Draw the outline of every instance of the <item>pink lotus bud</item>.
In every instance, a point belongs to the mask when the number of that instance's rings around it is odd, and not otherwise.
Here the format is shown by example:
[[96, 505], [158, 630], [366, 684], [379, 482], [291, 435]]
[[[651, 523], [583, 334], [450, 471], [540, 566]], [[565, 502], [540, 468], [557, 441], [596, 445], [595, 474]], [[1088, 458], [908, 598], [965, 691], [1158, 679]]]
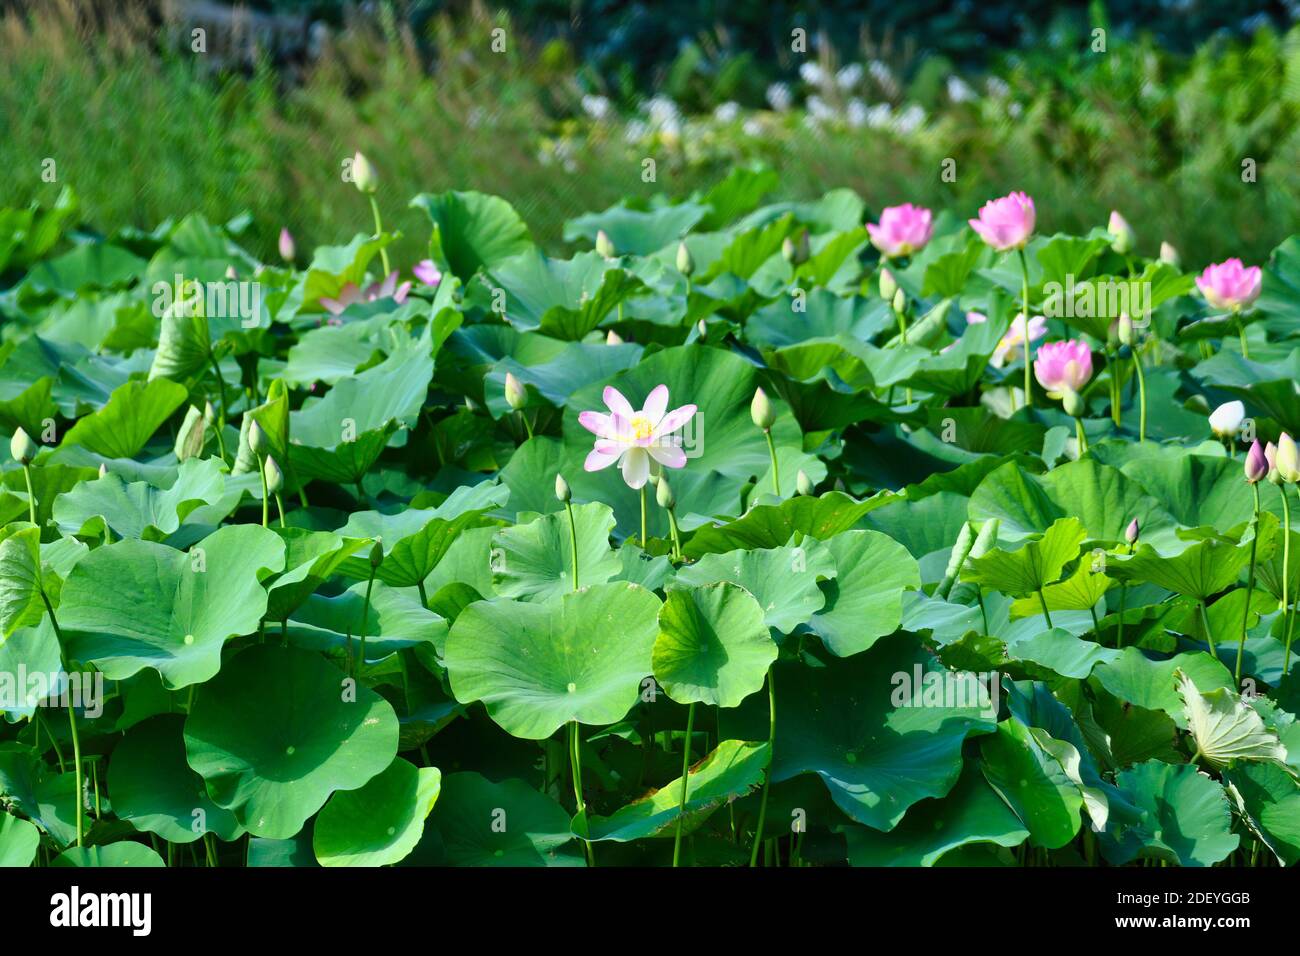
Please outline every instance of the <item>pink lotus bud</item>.
[[1107, 230], [1113, 237], [1112, 246], [1113, 251], [1120, 255], [1128, 255], [1133, 249], [1135, 242], [1135, 235], [1130, 225], [1119, 212], [1113, 210], [1110, 215]]
[[1273, 442], [1268, 442], [1264, 449], [1264, 454], [1268, 468], [1267, 478], [1271, 483], [1280, 485], [1282, 481], [1276, 466], [1277, 447]]
[[879, 223], [867, 223], [866, 228], [873, 245], [887, 258], [895, 258], [913, 255], [925, 247], [933, 234], [932, 214], [929, 209], [909, 204], [887, 208], [882, 209]]
[[1039, 383], [1055, 398], [1069, 391], [1080, 392], [1092, 376], [1092, 357], [1090, 347], [1081, 340], [1067, 340], [1044, 344], [1038, 348], [1034, 364], [1034, 373]]
[[286, 263], [291, 263], [295, 260], [296, 249], [295, 242], [292, 235], [287, 228], [282, 228], [279, 235], [278, 250], [281, 257]]
[[999, 251], [1025, 247], [1035, 228], [1036, 214], [1033, 200], [1023, 192], [1013, 192], [1005, 197], [987, 202], [980, 210], [978, 218], [969, 220], [969, 224], [988, 245]]
[[1268, 475], [1271, 466], [1264, 449], [1256, 439], [1252, 444], [1247, 453], [1244, 468], [1246, 481], [1253, 484], [1259, 481]]
[[1262, 270], [1258, 267], [1245, 268], [1240, 259], [1232, 258], [1221, 263], [1208, 266], [1195, 281], [1197, 286], [1212, 308], [1238, 311], [1254, 302], [1261, 290]]
[[437, 286], [440, 282], [442, 275], [431, 259], [425, 259], [416, 264], [413, 268], [412, 271], [416, 278], [426, 286]]
[[1140, 526], [1138, 521], [1135, 517], [1127, 527], [1125, 531], [1125, 539], [1128, 544], [1132, 545], [1136, 543], [1139, 537], [1140, 531]]

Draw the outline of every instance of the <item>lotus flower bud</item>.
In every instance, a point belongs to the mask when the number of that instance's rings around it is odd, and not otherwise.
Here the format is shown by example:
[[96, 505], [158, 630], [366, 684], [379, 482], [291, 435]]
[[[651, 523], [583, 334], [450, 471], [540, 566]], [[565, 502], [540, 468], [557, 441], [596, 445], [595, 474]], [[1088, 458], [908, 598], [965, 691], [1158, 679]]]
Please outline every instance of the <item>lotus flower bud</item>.
[[279, 235], [278, 250], [281, 257], [286, 263], [291, 263], [295, 260], [296, 248], [294, 238], [287, 228], [282, 228]]
[[1135, 236], [1131, 227], [1118, 211], [1112, 211], [1108, 223], [1108, 232], [1114, 237], [1111, 246], [1113, 251], [1120, 255], [1128, 255], [1133, 249], [1135, 241]]
[[1181, 263], [1181, 258], [1176, 248], [1168, 242], [1161, 242], [1159, 257], [1160, 261], [1176, 269], [1180, 267]]
[[29, 465], [34, 459], [38, 451], [38, 447], [24, 429], [20, 427], [13, 434], [10, 447], [12, 458], [23, 465]]
[[1117, 331], [1119, 342], [1123, 345], [1132, 347], [1135, 343], [1136, 339], [1136, 331], [1131, 317], [1126, 313], [1122, 313], [1117, 321]]
[[695, 269], [695, 265], [693, 257], [684, 241], [679, 243], [676, 258], [676, 266], [679, 272], [688, 277], [692, 275]]
[[238, 274], [233, 265], [229, 265], [226, 269], [225, 274], [225, 278], [233, 280], [238, 279]]
[[615, 247], [612, 241], [604, 230], [599, 230], [596, 236], [595, 243], [595, 249], [604, 259], [612, 259], [616, 257], [616, 252]]
[[106, 464], [101, 462], [98, 474], [99, 478], [104, 478], [108, 474], [108, 470]]
[[1140, 532], [1140, 526], [1137, 518], [1134, 518], [1126, 528], [1125, 533], [1125, 540], [1131, 546], [1135, 544], [1138, 540]]
[[507, 403], [511, 409], [518, 411], [525, 406], [527, 398], [525, 387], [512, 373], [507, 372], [505, 379], [504, 392]]
[[1233, 437], [1238, 433], [1245, 416], [1244, 403], [1238, 400], [1225, 403], [1217, 407], [1209, 416], [1209, 424], [1214, 435], [1223, 441]]
[[800, 469], [797, 475], [797, 479], [796, 483], [797, 493], [802, 496], [809, 496], [813, 495], [815, 490], [813, 482], [804, 470]]
[[1086, 406], [1080, 394], [1072, 388], [1066, 388], [1062, 394], [1062, 400], [1063, 408], [1066, 414], [1074, 418], [1081, 418], [1086, 410]]
[[882, 300], [892, 302], [898, 290], [898, 286], [891, 272], [887, 269], [882, 269], [879, 278], [879, 289]]
[[624, 344], [624, 339], [614, 330], [612, 329], [608, 331], [606, 338], [606, 344], [612, 346]]
[[703, 318], [698, 321], [696, 327], [700, 338], [707, 338], [707, 331], [708, 331], [706, 322]]
[[384, 559], [384, 553], [381, 538], [376, 538], [369, 553], [369, 562], [372, 568], [378, 568], [382, 563]]
[[776, 420], [776, 413], [769, 399], [761, 387], [756, 389], [751, 405], [751, 416], [755, 425], [766, 431], [770, 429]]
[[893, 312], [901, 314], [905, 313], [907, 304], [907, 297], [903, 290], [900, 288], [895, 291], [892, 301]]
[[268, 494], [275, 495], [279, 494], [283, 490], [284, 484], [284, 476], [282, 471], [273, 457], [268, 456], [265, 461], [265, 474], [267, 485]]
[[1283, 432], [1280, 436], [1277, 445], [1275, 464], [1279, 476], [1283, 482], [1292, 483], [1300, 481], [1300, 452], [1297, 448], [1296, 443], [1288, 433]]
[[666, 477], [661, 475], [656, 486], [656, 500], [659, 506], [667, 510], [672, 510], [675, 506], [675, 496]]
[[352, 165], [352, 175], [354, 184], [360, 192], [373, 195], [377, 189], [377, 178], [374, 168], [366, 157], [359, 151], [354, 154]]
[[248, 435], [249, 447], [257, 458], [261, 459], [267, 456], [271, 450], [269, 440], [258, 422], [254, 419], [249, 429]]
[[555, 484], [555, 494], [557, 499], [561, 502], [566, 504], [570, 502], [572, 497], [570, 487], [562, 474], [557, 474]]
[[216, 411], [211, 401], [210, 400], [205, 402], [203, 413], [203, 417], [208, 424], [212, 423], [217, 419]]
[[1271, 468], [1263, 447], [1257, 439], [1251, 445], [1246, 456], [1244, 468], [1246, 482], [1253, 484], [1268, 476]]
[[783, 259], [789, 264], [794, 265], [797, 253], [794, 243], [788, 236], [782, 242], [781, 252]]

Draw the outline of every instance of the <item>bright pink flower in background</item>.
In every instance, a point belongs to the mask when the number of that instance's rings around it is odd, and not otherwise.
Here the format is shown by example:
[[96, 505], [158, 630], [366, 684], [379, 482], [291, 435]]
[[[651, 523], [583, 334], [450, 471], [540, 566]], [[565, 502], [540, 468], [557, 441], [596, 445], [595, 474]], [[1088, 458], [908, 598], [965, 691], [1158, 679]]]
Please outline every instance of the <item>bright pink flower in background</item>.
[[442, 275], [431, 259], [425, 259], [416, 264], [412, 271], [416, 278], [426, 286], [437, 286], [440, 282]]
[[1032, 198], [1022, 192], [1014, 192], [1002, 198], [988, 201], [980, 210], [978, 218], [969, 220], [969, 224], [986, 243], [998, 251], [1003, 251], [1015, 248], [1023, 248], [1034, 231], [1036, 219], [1035, 207]]
[[348, 306], [361, 302], [377, 301], [386, 298], [391, 298], [398, 304], [403, 303], [412, 286], [410, 282], [397, 283], [398, 276], [396, 272], [391, 272], [379, 283], [375, 283], [362, 290], [354, 283], [348, 283], [340, 291], [337, 298], [321, 297], [320, 302], [332, 315], [337, 316], [344, 312]]
[[1092, 375], [1092, 355], [1089, 346], [1081, 340], [1067, 340], [1045, 344], [1039, 347], [1034, 364], [1034, 372], [1038, 381], [1050, 394], [1059, 395], [1067, 391], [1080, 392]]
[[885, 208], [881, 211], [879, 224], [869, 222], [865, 227], [873, 244], [887, 259], [908, 256], [920, 251], [930, 240], [933, 231], [931, 210], [910, 204]]
[[1245, 268], [1240, 259], [1231, 258], [1222, 263], [1210, 265], [1196, 279], [1197, 286], [1210, 305], [1216, 309], [1237, 310], [1253, 303], [1261, 292], [1262, 272], [1259, 267]]
[[687, 461], [682, 445], [682, 437], [673, 433], [684, 426], [696, 413], [698, 407], [692, 403], [667, 412], [669, 393], [666, 385], [661, 384], [651, 391], [641, 411], [636, 411], [619, 391], [611, 386], [604, 389], [603, 400], [610, 414], [583, 410], [578, 419], [580, 424], [598, 437], [583, 467], [589, 472], [603, 469], [620, 461], [624, 480], [633, 489], [641, 489], [648, 480], [652, 460], [665, 467], [682, 469]]

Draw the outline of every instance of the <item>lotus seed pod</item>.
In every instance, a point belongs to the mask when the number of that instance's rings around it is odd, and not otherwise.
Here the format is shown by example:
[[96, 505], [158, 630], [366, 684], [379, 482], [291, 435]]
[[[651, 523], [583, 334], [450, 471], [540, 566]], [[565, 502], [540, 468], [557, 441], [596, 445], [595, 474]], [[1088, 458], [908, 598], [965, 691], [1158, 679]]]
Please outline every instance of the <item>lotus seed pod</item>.
[[800, 469], [797, 475], [796, 484], [797, 494], [804, 496], [813, 496], [815, 489], [814, 483], [804, 470]]
[[898, 290], [898, 286], [891, 272], [887, 269], [882, 269], [879, 278], [879, 291], [882, 299], [892, 303]]
[[775, 422], [776, 414], [771, 402], [761, 387], [756, 389], [751, 405], [751, 416], [755, 425], [765, 430], [770, 429]]
[[38, 447], [24, 429], [20, 427], [13, 434], [10, 447], [12, 459], [24, 465], [28, 465], [36, 456]]
[[1162, 242], [1161, 244], [1159, 257], [1160, 261], [1176, 269], [1180, 267], [1181, 263], [1181, 258], [1176, 248], [1168, 242]]
[[666, 510], [672, 510], [675, 506], [675, 496], [666, 477], [661, 475], [656, 485], [656, 501], [660, 507]]
[[617, 255], [615, 247], [612, 241], [604, 230], [599, 230], [596, 236], [595, 243], [595, 249], [604, 259], [613, 259]]
[[1108, 232], [1114, 237], [1110, 248], [1118, 254], [1127, 256], [1133, 249], [1135, 244], [1135, 235], [1130, 225], [1118, 211], [1112, 211], [1108, 223]]
[[382, 564], [384, 557], [382, 542], [382, 538], [376, 538], [369, 553], [369, 562], [372, 568], [377, 568]]
[[283, 490], [284, 484], [284, 477], [280, 468], [273, 457], [267, 456], [265, 463], [265, 473], [267, 484], [268, 493], [272, 495], [278, 494]]
[[249, 447], [259, 459], [266, 457], [271, 450], [269, 440], [259, 423], [254, 419], [250, 426], [248, 435]]
[[353, 182], [357, 189], [363, 193], [372, 194], [377, 191], [377, 178], [374, 168], [366, 157], [359, 151], [353, 156], [352, 170]]
[[512, 373], [507, 372], [505, 380], [504, 390], [505, 398], [511, 409], [518, 411], [525, 406], [527, 398], [525, 387]]
[[676, 258], [676, 266], [679, 272], [688, 277], [693, 274], [695, 267], [694, 259], [684, 241], [679, 243]]
[[606, 338], [606, 344], [612, 346], [624, 344], [624, 339], [614, 330], [612, 329], [608, 331]]
[[1134, 518], [1126, 528], [1125, 533], [1125, 540], [1130, 546], [1136, 544], [1139, 538], [1140, 532], [1140, 526], [1137, 518]]
[[563, 503], [567, 503], [571, 501], [571, 489], [567, 482], [561, 474], [557, 474], [555, 482], [555, 494], [557, 499]]

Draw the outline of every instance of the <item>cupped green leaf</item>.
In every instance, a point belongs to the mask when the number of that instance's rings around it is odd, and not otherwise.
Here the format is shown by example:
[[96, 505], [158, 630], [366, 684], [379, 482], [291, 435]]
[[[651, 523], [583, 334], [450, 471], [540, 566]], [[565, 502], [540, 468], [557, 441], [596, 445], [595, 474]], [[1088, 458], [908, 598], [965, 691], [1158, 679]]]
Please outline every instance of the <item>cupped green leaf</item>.
[[417, 846], [424, 831], [425, 820], [437, 801], [441, 785], [441, 773], [437, 767], [418, 768], [399, 757], [386, 769], [357, 790], [337, 792], [320, 812], [313, 830], [313, 846], [317, 860], [324, 866], [384, 866], [400, 862]]
[[441, 792], [427, 823], [439, 834], [445, 862], [451, 866], [497, 867], [584, 866], [582, 852], [570, 845], [573, 840], [569, 815], [554, 800], [514, 778], [495, 783], [475, 772], [448, 774], [443, 780]]

